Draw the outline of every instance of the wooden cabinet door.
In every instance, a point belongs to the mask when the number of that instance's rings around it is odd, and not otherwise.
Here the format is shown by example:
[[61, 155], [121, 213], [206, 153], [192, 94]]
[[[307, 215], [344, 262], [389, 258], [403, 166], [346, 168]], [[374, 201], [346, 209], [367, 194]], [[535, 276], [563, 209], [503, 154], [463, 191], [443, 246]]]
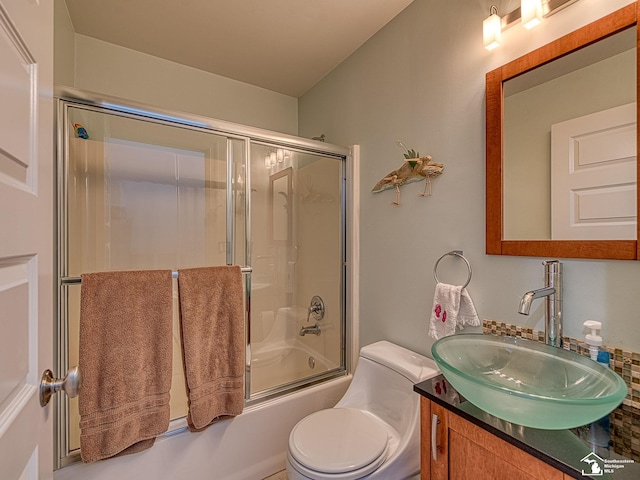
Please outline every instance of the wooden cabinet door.
[[431, 436], [432, 440], [431, 449], [431, 480], [445, 480], [449, 479], [449, 472], [450, 452], [449, 447], [450, 443], [449, 434], [449, 419], [450, 413], [443, 407], [432, 402], [431, 409]]
[[432, 403], [426, 397], [420, 397], [420, 437], [421, 441], [420, 446], [420, 476], [421, 480], [430, 480], [431, 476], [431, 407]]
[[551, 466], [453, 413], [422, 396], [421, 401], [421, 480], [564, 480], [571, 478]]
[[558, 470], [518, 448], [454, 414], [448, 411], [448, 434], [449, 476], [450, 480], [502, 480], [563, 480], [563, 474]]
[[446, 409], [422, 397], [421, 400], [421, 480], [447, 480], [449, 477], [449, 467], [448, 416], [449, 414]]

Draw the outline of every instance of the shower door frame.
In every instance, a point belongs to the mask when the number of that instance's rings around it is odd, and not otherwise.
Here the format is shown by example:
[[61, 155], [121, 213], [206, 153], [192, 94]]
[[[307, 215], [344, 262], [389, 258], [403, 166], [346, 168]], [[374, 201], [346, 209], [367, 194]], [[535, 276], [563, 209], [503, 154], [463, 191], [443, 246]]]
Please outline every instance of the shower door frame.
[[[340, 208], [341, 214], [341, 271], [340, 275], [341, 359], [339, 367], [322, 374], [274, 388], [255, 397], [251, 397], [251, 346], [250, 342], [251, 308], [251, 200], [245, 201], [245, 249], [246, 264], [245, 333], [248, 354], [245, 375], [245, 405], [248, 406], [328, 380], [346, 375], [351, 369], [357, 349], [354, 341], [352, 321], [353, 308], [347, 309], [347, 298], [353, 298], [355, 292], [348, 291], [353, 285], [354, 271], [350, 272], [350, 282], [347, 278], [347, 238], [350, 234], [347, 228], [347, 179], [356, 167], [346, 163], [350, 158], [353, 162], [351, 149], [239, 124], [157, 108], [134, 102], [65, 87], [56, 89], [56, 178], [56, 214], [57, 218], [55, 235], [56, 279], [55, 309], [57, 318], [54, 351], [54, 363], [58, 372], [65, 372], [69, 369], [66, 289], [70, 285], [80, 283], [77, 277], [68, 277], [68, 208], [67, 199], [68, 159], [68, 112], [70, 108], [76, 108], [224, 136], [227, 140], [226, 264], [234, 264], [234, 227], [233, 150], [229, 144], [235, 140], [243, 141], [245, 146], [245, 198], [250, 199], [251, 185], [251, 142], [264, 143], [310, 154], [316, 154], [335, 159], [341, 162]], [[69, 451], [68, 414], [68, 399], [65, 395], [55, 396], [54, 417], [54, 434], [55, 470], [80, 461], [79, 450]], [[165, 435], [171, 435], [187, 431], [182, 418], [173, 421]]]

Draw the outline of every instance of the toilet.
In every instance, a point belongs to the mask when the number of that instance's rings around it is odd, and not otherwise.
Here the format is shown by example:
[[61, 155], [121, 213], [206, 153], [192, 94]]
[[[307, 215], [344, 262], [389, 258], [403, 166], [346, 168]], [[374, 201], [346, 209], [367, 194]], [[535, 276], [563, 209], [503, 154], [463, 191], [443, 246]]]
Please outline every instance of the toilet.
[[440, 373], [433, 360], [386, 341], [381, 341], [362, 348], [351, 384], [341, 400], [332, 408], [319, 411], [304, 418], [294, 426], [289, 437], [286, 467], [288, 480], [347, 480], [368, 479], [403, 480], [413, 477], [420, 472], [419, 405], [419, 395], [412, 390], [414, 384], [435, 376]]

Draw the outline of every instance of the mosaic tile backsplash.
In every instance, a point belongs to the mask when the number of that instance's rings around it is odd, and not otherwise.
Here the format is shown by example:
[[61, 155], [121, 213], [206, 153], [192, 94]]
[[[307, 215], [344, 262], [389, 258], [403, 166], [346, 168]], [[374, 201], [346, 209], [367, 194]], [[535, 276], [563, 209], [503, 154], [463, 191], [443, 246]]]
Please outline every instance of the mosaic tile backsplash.
[[[610, 419], [613, 430], [611, 437], [613, 441], [612, 447], [615, 451], [635, 460], [640, 460], [640, 353], [626, 350], [603, 346], [599, 348], [607, 350], [610, 354], [610, 367], [623, 378], [628, 387], [628, 394], [622, 404], [610, 414]], [[483, 323], [483, 334], [504, 335], [518, 337], [544, 342], [544, 332], [529, 328], [485, 319]], [[588, 346], [583, 340], [579, 340], [569, 337], [563, 337], [563, 348], [576, 352], [582, 355], [589, 356]]]

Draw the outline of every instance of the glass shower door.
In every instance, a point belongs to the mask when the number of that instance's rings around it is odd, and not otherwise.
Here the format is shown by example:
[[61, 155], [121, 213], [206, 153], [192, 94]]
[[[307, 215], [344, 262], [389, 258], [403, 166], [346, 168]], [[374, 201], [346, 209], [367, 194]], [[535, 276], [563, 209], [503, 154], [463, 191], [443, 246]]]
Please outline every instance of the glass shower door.
[[[279, 135], [233, 124], [221, 124], [197, 117], [193, 120], [122, 106], [61, 100], [59, 104], [58, 251], [58, 372], [78, 364], [81, 274], [114, 270], [171, 269], [230, 264], [249, 266], [251, 273], [245, 277], [248, 349], [245, 398], [257, 401], [345, 374], [345, 201], [344, 182], [346, 158], [344, 149], [330, 145], [323, 154], [303, 139], [289, 138], [287, 147]], [[73, 463], [79, 456], [78, 400], [62, 397], [57, 400], [57, 467]], [[187, 410], [177, 312], [177, 291], [174, 287], [174, 355], [171, 397], [171, 431], [184, 425]]]
[[[252, 230], [251, 253], [253, 271], [251, 281], [251, 396], [260, 396], [325, 375], [342, 367], [344, 328], [344, 277], [343, 158], [286, 148], [266, 143], [251, 142], [251, 180], [252, 184], [251, 217]], [[308, 311], [315, 300], [316, 312]]]

